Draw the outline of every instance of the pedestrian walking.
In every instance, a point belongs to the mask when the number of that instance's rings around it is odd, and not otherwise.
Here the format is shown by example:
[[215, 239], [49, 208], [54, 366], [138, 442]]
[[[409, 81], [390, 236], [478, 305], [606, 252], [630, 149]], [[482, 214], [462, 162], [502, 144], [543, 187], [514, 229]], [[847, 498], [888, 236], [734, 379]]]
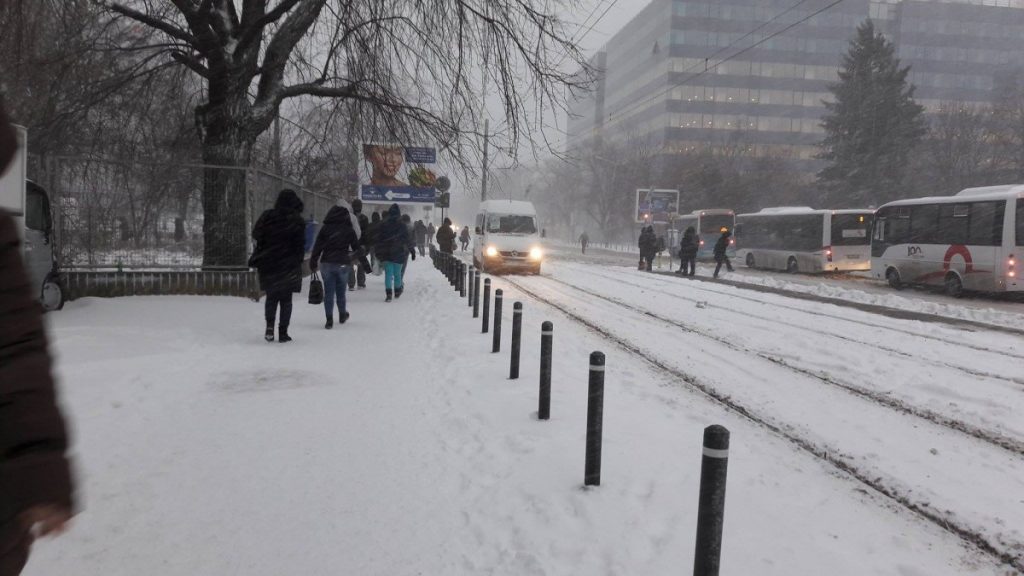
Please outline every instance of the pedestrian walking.
[[383, 263], [385, 276], [386, 302], [391, 302], [393, 298], [400, 298], [404, 290], [402, 274], [403, 263], [411, 256], [414, 261], [416, 256], [412, 240], [407, 227], [401, 220], [400, 210], [397, 204], [392, 204], [387, 213], [387, 217], [380, 225], [375, 237], [377, 255]]
[[379, 277], [381, 273], [380, 261], [377, 256], [376, 245], [377, 234], [382, 223], [382, 219], [380, 213], [374, 212], [371, 217], [367, 230], [364, 234], [362, 244], [364, 249], [368, 254], [370, 265], [370, 272]]
[[352, 272], [352, 264], [358, 260], [361, 247], [348, 210], [342, 206], [333, 206], [324, 219], [323, 224], [315, 240], [309, 264], [311, 271], [321, 270], [324, 284], [324, 304], [326, 319], [325, 329], [332, 329], [334, 325], [334, 307], [337, 303], [339, 324], [344, 324], [350, 317], [346, 304], [346, 289], [349, 276]]
[[414, 226], [413, 232], [414, 240], [418, 249], [420, 256], [425, 256], [425, 249], [427, 242], [428, 230], [422, 220], [417, 220]]
[[461, 248], [462, 252], [466, 251], [470, 242], [470, 234], [468, 226], [464, 226], [460, 234], [459, 239], [461, 244]]
[[305, 223], [302, 218], [303, 204], [294, 190], [286, 189], [280, 192], [273, 208], [264, 212], [258, 220], [252, 232], [256, 247], [249, 263], [250, 267], [255, 267], [259, 274], [260, 289], [266, 293], [265, 312], [266, 326], [265, 339], [269, 342], [274, 341], [274, 321], [280, 307], [277, 340], [282, 343], [293, 341], [288, 332], [293, 305], [292, 295], [302, 290], [302, 264], [304, 257], [304, 237]]
[[[664, 236], [656, 236], [656, 247], [655, 247], [657, 258], [657, 266], [659, 270], [662, 268], [662, 255], [666, 248], [666, 242]], [[670, 269], [671, 267], [671, 260], [670, 262]]]
[[713, 248], [713, 255], [716, 262], [716, 266], [713, 277], [717, 278], [723, 264], [725, 264], [729, 272], [733, 272], [734, 270], [728, 257], [727, 250], [731, 241], [731, 232], [728, 230], [724, 230]]
[[696, 234], [695, 229], [691, 226], [686, 229], [681, 239], [679, 253], [681, 261], [680, 269], [676, 272], [682, 275], [695, 276], [696, 260], [699, 247], [699, 240]]
[[[45, 328], [37, 295], [30, 285], [29, 275], [21, 256], [20, 241], [16, 221], [8, 214], [0, 209], [0, 576], [18, 576], [26, 564], [34, 538], [63, 533], [73, 512], [73, 485], [67, 456], [68, 438], [65, 424], [57, 403]], [[0, 108], [0, 174], [17, 152], [16, 134]]]
[[433, 244], [435, 237], [437, 231], [432, 221], [427, 228], [427, 243]]
[[456, 234], [452, 228], [452, 224], [450, 218], [445, 218], [443, 224], [438, 230], [436, 234], [436, 239], [438, 243], [440, 252], [450, 254], [454, 253]]
[[638, 242], [638, 246], [640, 254], [639, 270], [653, 271], [653, 260], [656, 249], [656, 237], [652, 226], [648, 226], [642, 229]]
[[580, 235], [579, 240], [582, 254], [585, 255], [587, 247], [589, 243], [589, 236], [585, 231]]
[[[361, 258], [352, 262], [352, 268], [348, 280], [348, 284], [349, 290], [361, 289], [365, 289], [366, 285], [366, 274], [370, 271], [367, 258]], [[365, 246], [364, 236], [370, 226], [369, 218], [362, 212], [363, 208], [363, 203], [359, 198], [352, 200], [350, 213], [356, 217], [359, 228], [357, 232], [361, 246]]]

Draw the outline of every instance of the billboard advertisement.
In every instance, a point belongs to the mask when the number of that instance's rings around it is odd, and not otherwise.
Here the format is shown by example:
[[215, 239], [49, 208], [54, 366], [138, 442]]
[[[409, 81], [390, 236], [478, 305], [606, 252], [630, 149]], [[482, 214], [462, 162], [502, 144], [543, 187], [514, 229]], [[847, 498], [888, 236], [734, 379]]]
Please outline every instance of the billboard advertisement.
[[360, 171], [360, 185], [359, 196], [365, 203], [423, 205], [433, 206], [437, 194], [436, 149], [429, 147], [407, 147], [399, 145], [374, 143], [363, 145], [363, 156]]
[[679, 191], [671, 189], [636, 189], [636, 210], [635, 215], [637, 223], [652, 223], [659, 222], [666, 223], [670, 221], [674, 215], [678, 214], [679, 208]]

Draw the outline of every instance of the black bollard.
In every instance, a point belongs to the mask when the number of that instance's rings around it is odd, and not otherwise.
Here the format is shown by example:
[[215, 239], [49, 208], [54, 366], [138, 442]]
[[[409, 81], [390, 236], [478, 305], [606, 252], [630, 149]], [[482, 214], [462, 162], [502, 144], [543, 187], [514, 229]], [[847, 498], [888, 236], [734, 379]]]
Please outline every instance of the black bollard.
[[512, 336], [511, 349], [510, 372], [510, 379], [514, 380], [519, 378], [520, 367], [522, 322], [523, 306], [521, 302], [515, 302], [513, 306], [513, 315]]
[[489, 278], [485, 280], [484, 287], [483, 312], [482, 319], [482, 333], [488, 333], [489, 329], [490, 300], [491, 290], [491, 281]]
[[459, 292], [460, 298], [464, 298], [466, 294], [465, 291], [465, 282], [467, 271], [467, 265], [463, 262], [460, 261], [459, 263], [457, 285], [457, 291]]
[[494, 305], [494, 321], [493, 332], [492, 353], [497, 353], [500, 351], [502, 315], [503, 299], [503, 290], [498, 288], [495, 292]]
[[467, 291], [467, 307], [472, 308], [473, 304], [474, 277], [476, 273], [475, 267], [470, 266], [468, 271], [467, 280], [466, 293]]
[[540, 384], [538, 418], [541, 420], [548, 420], [550, 416], [551, 373], [553, 338], [553, 324], [549, 321], [545, 321], [542, 325], [541, 352], [540, 363]]
[[602, 352], [594, 351], [590, 356], [589, 381], [589, 390], [587, 416], [586, 451], [585, 466], [585, 486], [599, 486], [601, 481], [601, 463], [603, 416], [603, 403], [605, 360], [605, 356]]
[[715, 576], [719, 575], [724, 513], [729, 441], [730, 432], [724, 427], [719, 425], [710, 425], [704, 431], [698, 514], [696, 546], [694, 565], [694, 576]]
[[477, 318], [479, 316], [480, 296], [480, 272], [478, 271], [474, 274], [473, 291], [473, 318]]

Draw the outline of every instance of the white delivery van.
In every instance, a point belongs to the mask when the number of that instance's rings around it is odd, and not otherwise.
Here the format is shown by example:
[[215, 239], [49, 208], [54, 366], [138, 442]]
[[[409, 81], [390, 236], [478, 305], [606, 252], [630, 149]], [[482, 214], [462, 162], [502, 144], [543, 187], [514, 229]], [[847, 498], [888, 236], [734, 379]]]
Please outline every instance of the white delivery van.
[[61, 284], [54, 246], [53, 222], [49, 198], [45, 190], [27, 178], [27, 136], [24, 128], [15, 125], [19, 144], [17, 153], [7, 170], [0, 175], [0, 208], [14, 215], [19, 234], [22, 240], [23, 257], [38, 297], [46, 310], [56, 310], [62, 308], [64, 303], [64, 291]]
[[532, 203], [524, 201], [498, 200], [481, 202], [475, 222], [475, 239], [473, 249], [474, 266], [486, 272], [519, 271], [539, 274], [544, 254], [538, 227], [536, 211]]

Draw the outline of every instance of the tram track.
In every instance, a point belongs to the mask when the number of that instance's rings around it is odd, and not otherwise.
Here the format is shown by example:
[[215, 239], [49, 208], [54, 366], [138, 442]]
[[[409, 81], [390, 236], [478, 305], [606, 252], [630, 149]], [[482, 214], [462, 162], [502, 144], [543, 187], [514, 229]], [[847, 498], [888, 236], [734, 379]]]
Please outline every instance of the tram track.
[[[502, 279], [526, 295], [555, 309], [585, 326], [605, 339], [690, 387], [713, 401], [786, 439], [799, 448], [856, 480], [876, 493], [988, 554], [1020, 572], [1024, 572], [1024, 543], [998, 538], [994, 541], [949, 510], [942, 510], [914, 497], [913, 492], [898, 482], [878, 475], [877, 471], [864, 469], [850, 456], [814, 441], [797, 428], [779, 421], [748, 406], [704, 379], [677, 367], [643, 349], [640, 345], [586, 317], [563, 304], [546, 297], [518, 280]], [[1024, 448], [1014, 439], [991, 438], [986, 431], [958, 428], [953, 421], [943, 423], [944, 416], [936, 421], [908, 406], [894, 406], [845, 387], [826, 378], [825, 382], [863, 399], [904, 414], [909, 414], [989, 445], [1008, 451], [1016, 457], [1024, 453]], [[802, 368], [786, 365], [785, 360], [730, 344], [691, 327], [678, 326], [698, 336], [707, 337], [740, 353], [749, 354], [803, 375], [822, 380], [821, 376]], [[681, 323], [660, 317], [650, 312], [553, 278], [543, 277], [544, 281], [551, 281], [635, 313], [639, 313], [676, 327]]]

